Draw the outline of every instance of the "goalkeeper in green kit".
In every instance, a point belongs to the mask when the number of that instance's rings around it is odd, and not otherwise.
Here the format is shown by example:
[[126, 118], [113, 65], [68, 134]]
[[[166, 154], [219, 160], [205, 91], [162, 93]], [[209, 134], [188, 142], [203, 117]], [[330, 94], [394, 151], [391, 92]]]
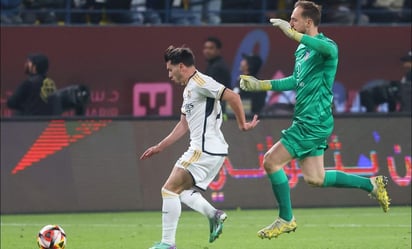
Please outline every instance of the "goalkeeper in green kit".
[[358, 188], [368, 192], [371, 197], [376, 198], [384, 212], [388, 212], [390, 201], [386, 189], [388, 179], [384, 176], [379, 176], [368, 178], [335, 170], [324, 171], [324, 152], [327, 147], [327, 138], [331, 135], [334, 125], [332, 112], [333, 96], [332, 88], [338, 64], [338, 48], [335, 42], [318, 32], [321, 15], [321, 7], [310, 1], [297, 1], [295, 5], [289, 22], [279, 19], [270, 19], [271, 24], [278, 28], [289, 38], [299, 43], [295, 53], [295, 63], [293, 75], [285, 78], [273, 80], [259, 80], [251, 76], [241, 75], [240, 87], [246, 91], [279, 91], [296, 90], [296, 101], [292, 125], [287, 129], [282, 131], [281, 139], [266, 152], [263, 164], [272, 186], [273, 191], [279, 206], [279, 215], [272, 224], [258, 231], [258, 237], [270, 239], [284, 233], [288, 233], [296, 230], [297, 224], [292, 212], [289, 183], [283, 167], [296, 157], [298, 161], [306, 183], [318, 187]]

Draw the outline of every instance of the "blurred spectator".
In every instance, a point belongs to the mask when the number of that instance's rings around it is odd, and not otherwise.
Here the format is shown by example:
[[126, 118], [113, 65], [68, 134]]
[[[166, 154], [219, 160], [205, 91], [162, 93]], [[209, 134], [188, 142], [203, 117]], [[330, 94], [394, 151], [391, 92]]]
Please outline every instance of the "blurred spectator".
[[131, 3], [130, 7], [131, 15], [132, 22], [135, 24], [143, 24], [144, 22], [144, 13], [146, 10], [146, 0], [132, 0]]
[[147, 7], [145, 14], [145, 23], [152, 24], [157, 24], [161, 23], [165, 19], [165, 15], [166, 3], [164, 0], [146, 0], [146, 9]]
[[176, 24], [183, 25], [192, 25], [211, 24], [215, 25], [221, 23], [221, 19], [220, 14], [222, 6], [222, 0], [171, 0], [171, 9], [170, 16], [171, 22]]
[[266, 116], [287, 115], [292, 115], [294, 111], [295, 95], [295, 91], [293, 90], [289, 90], [291, 91], [273, 91], [269, 93], [269, 97], [265, 106], [261, 112], [261, 114], [265, 115]]
[[405, 22], [410, 23], [412, 22], [411, 18], [412, 16], [412, 0], [404, 0], [404, 2], [401, 14], [401, 22]]
[[292, 11], [295, 1], [293, 0], [273, 0], [271, 1], [253, 1], [253, 9], [256, 13], [252, 19], [253, 22], [262, 23], [260, 22], [267, 23], [269, 19], [270, 21], [270, 18], [279, 18], [283, 19], [288, 20], [290, 19], [290, 15]]
[[193, 13], [196, 17], [196, 21], [200, 21], [202, 23], [216, 25], [221, 23], [220, 12], [221, 12], [222, 2], [221, 0], [191, 0], [189, 8]]
[[205, 23], [214, 25], [222, 23], [221, 22], [221, 16], [222, 0], [208, 0], [205, 2], [205, 6], [206, 12], [204, 20], [205, 20]]
[[[260, 115], [262, 110], [265, 105], [267, 93], [266, 91], [254, 92], [247, 92], [240, 89], [236, 88], [235, 92], [239, 92], [240, 96], [241, 96], [242, 100], [248, 99], [251, 103], [250, 114], [255, 114]], [[254, 76], [256, 79], [262, 65], [262, 60], [259, 55], [252, 55], [242, 54], [242, 59], [240, 62], [240, 74]]]
[[[71, 24], [86, 24], [84, 23], [92, 24], [100, 24], [104, 23], [108, 21], [108, 16], [113, 13], [106, 13], [106, 8], [108, 8], [107, 4], [108, 4], [106, 0], [72, 0], [71, 7], [72, 12], [71, 19]], [[118, 13], [112, 12], [116, 14]]]
[[[203, 50], [203, 54], [207, 62], [207, 66], [204, 73], [209, 76], [210, 76], [223, 85], [228, 88], [232, 90], [231, 81], [231, 74], [229, 69], [222, 55], [222, 42], [216, 37], [208, 37], [204, 42]], [[223, 115], [226, 113], [226, 103], [223, 101], [221, 101]]]
[[[196, 12], [192, 10], [193, 6], [199, 5], [199, 7], [202, 3], [201, 2], [197, 2], [197, 0], [171, 0], [170, 13], [170, 22], [175, 24], [182, 25], [200, 25], [201, 23], [201, 14]], [[195, 9], [197, 8], [196, 6]]]
[[270, 18], [276, 18], [289, 19], [290, 17], [291, 10], [295, 1], [296, 0], [281, 0], [263, 1], [241, 0], [226, 0], [222, 2], [222, 15], [221, 13], [223, 23], [267, 23]]
[[411, 90], [411, 86], [412, 60], [412, 51], [409, 51], [405, 56], [401, 57], [402, 65], [405, 70], [406, 70], [404, 75], [400, 81], [400, 88], [401, 102], [400, 109], [399, 111], [403, 112], [407, 112], [411, 113], [411, 97], [412, 93]]
[[355, 9], [356, 7], [357, 0], [324, 0], [319, 2], [322, 6], [323, 11], [322, 22], [327, 23], [332, 23], [348, 25], [352, 25], [356, 23], [361, 24], [365, 24], [369, 23], [369, 17], [361, 12], [359, 17], [357, 17]]
[[108, 21], [114, 23], [130, 23], [132, 22], [132, 18], [130, 10], [132, 0], [106, 0], [106, 9]]
[[404, 0], [367, 0], [365, 7], [365, 10], [367, 10], [367, 14], [369, 17], [371, 23], [387, 23], [400, 22], [402, 19], [402, 15], [404, 7]]
[[22, 19], [20, 15], [21, 8], [22, 2], [21, 0], [1, 0], [1, 24], [20, 24], [22, 23]]
[[[266, 103], [262, 111], [261, 110], [261, 115], [268, 116], [285, 115], [289, 115], [293, 114], [294, 110], [294, 106], [296, 101], [296, 90], [290, 90], [288, 91], [270, 91], [266, 94], [268, 95]], [[270, 79], [280, 79], [285, 77], [281, 71], [277, 71]]]
[[86, 13], [85, 10], [87, 7], [87, 0], [72, 0], [71, 5], [71, 10], [70, 23], [73, 24], [84, 24], [88, 22], [88, 18]]
[[71, 14], [70, 23], [75, 24], [87, 24], [85, 23], [94, 24], [98, 24], [103, 23], [107, 21], [107, 17], [105, 12], [105, 8], [107, 8], [106, 4], [106, 0], [71, 0]]
[[43, 24], [56, 24], [58, 21], [58, 17], [56, 11], [57, 10], [63, 11], [65, 7], [65, 0], [23, 0], [24, 10], [25, 10], [22, 14], [23, 23], [32, 24], [38, 23]]
[[163, 19], [166, 5], [165, 6], [166, 0], [132, 0], [130, 8], [131, 8], [132, 13], [131, 15], [133, 24], [161, 24]]
[[48, 100], [49, 96], [56, 91], [56, 86], [53, 80], [47, 77], [49, 65], [48, 57], [39, 53], [31, 54], [27, 57], [24, 67], [25, 72], [29, 77], [21, 83], [7, 101], [7, 106], [16, 111], [15, 115], [53, 115], [53, 105]]
[[222, 21], [222, 23], [251, 23], [256, 21], [256, 17], [260, 15], [254, 11], [254, 5], [253, 1], [249, 0], [226, 0], [222, 2], [222, 7], [221, 7], [223, 11], [221, 15]]
[[85, 8], [89, 11], [88, 17], [88, 21], [92, 24], [98, 24], [104, 21], [105, 21], [104, 10], [106, 2], [106, 0], [86, 0], [86, 4]]

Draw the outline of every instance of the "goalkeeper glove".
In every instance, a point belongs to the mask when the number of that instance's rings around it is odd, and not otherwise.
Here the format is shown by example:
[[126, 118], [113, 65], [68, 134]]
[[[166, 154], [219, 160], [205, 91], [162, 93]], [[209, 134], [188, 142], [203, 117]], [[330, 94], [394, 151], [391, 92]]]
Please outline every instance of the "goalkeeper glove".
[[246, 75], [240, 75], [240, 88], [245, 91], [266, 91], [271, 90], [272, 86], [270, 80], [259, 80], [252, 76]]
[[290, 24], [287, 21], [280, 19], [271, 18], [270, 21], [271, 22], [273, 26], [277, 27], [282, 30], [285, 35], [290, 38], [299, 42], [301, 41], [303, 34], [302, 34], [291, 28]]

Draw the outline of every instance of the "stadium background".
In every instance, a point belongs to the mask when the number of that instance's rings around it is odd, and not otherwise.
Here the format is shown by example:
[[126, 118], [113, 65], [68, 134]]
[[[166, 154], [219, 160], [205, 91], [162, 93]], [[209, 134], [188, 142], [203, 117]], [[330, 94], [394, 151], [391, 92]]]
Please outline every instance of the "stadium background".
[[[146, 147], [158, 142], [173, 126], [179, 113], [182, 89], [168, 80], [162, 56], [165, 48], [170, 45], [185, 45], [193, 49], [197, 57], [197, 66], [202, 71], [205, 67], [202, 52], [203, 41], [209, 35], [219, 36], [224, 44], [223, 55], [232, 69], [233, 86], [236, 82], [241, 54], [255, 52], [262, 56], [264, 62], [260, 78], [280, 77], [291, 73], [296, 45], [268, 25], [249, 25], [191, 26], [7, 26], [1, 26], [1, 90], [0, 94], [1, 114], [1, 214], [97, 211], [156, 210], [161, 207], [160, 188], [175, 160], [187, 148], [187, 141], [183, 140], [160, 155], [148, 161], [138, 161], [138, 157]], [[320, 29], [337, 42], [340, 50], [340, 61], [334, 89], [337, 109], [335, 132], [331, 138], [325, 164], [327, 168], [338, 168], [368, 176], [383, 174], [390, 176], [389, 191], [394, 205], [411, 205], [411, 120], [408, 114], [353, 114], [363, 111], [359, 104], [358, 92], [369, 83], [378, 80], [399, 80], [404, 73], [399, 58], [411, 49], [411, 25], [349, 26], [328, 25]], [[205, 196], [221, 208], [272, 208], [275, 204], [268, 182], [263, 173], [259, 159], [273, 140], [277, 140], [280, 130], [288, 126], [291, 117], [285, 116], [265, 117], [255, 131], [241, 135], [232, 119], [224, 123], [223, 129], [231, 146], [229, 159], [218, 177]], [[48, 55], [51, 63], [49, 76], [55, 80], [59, 88], [81, 83], [91, 87], [91, 102], [87, 109], [86, 117], [57, 117], [53, 119], [31, 119], [11, 117], [11, 112], [5, 105], [7, 98], [24, 78], [23, 65], [26, 55], [32, 52], [42, 52]], [[375, 206], [377, 201], [368, 199], [365, 193], [355, 190], [327, 189], [313, 189], [305, 185], [293, 164], [287, 166], [292, 192], [292, 201], [296, 207]]]
[[[239, 64], [242, 53], [258, 53], [264, 61], [259, 77], [266, 78], [279, 77], [290, 74], [293, 69], [293, 54], [297, 44], [290, 41], [280, 32], [267, 25], [224, 25], [222, 26], [194, 26], [190, 27], [174, 26], [139, 27], [135, 26], [94, 26], [86, 27], [70, 26], [64, 27], [50, 26], [25, 27], [5, 26], [1, 28], [1, 116], [6, 117], [12, 114], [5, 104], [7, 98], [24, 77], [23, 64], [28, 53], [39, 51], [48, 55], [51, 63], [49, 75], [56, 83], [59, 88], [74, 84], [82, 83], [90, 87], [92, 103], [88, 107], [87, 116], [168, 116], [179, 115], [182, 88], [173, 84], [168, 80], [163, 58], [163, 51], [171, 44], [178, 46], [185, 45], [192, 48], [196, 54], [198, 70], [204, 70], [206, 65], [202, 55], [203, 40], [208, 36], [214, 35], [222, 39], [223, 47], [223, 56], [232, 70], [232, 86], [239, 76]], [[378, 80], [400, 80], [404, 73], [400, 59], [410, 50], [411, 38], [410, 26], [325, 26], [320, 29], [337, 42], [340, 50], [338, 70], [335, 85], [335, 104], [339, 112], [362, 112], [359, 102], [359, 91], [369, 83]], [[149, 98], [145, 97], [149, 91]]]

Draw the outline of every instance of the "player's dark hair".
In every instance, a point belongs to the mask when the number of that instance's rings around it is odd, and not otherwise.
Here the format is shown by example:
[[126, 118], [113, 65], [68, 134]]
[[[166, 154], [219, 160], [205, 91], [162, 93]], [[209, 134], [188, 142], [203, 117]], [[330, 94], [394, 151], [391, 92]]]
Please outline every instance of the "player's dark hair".
[[186, 66], [193, 66], [195, 63], [195, 57], [193, 53], [190, 48], [184, 47], [179, 47], [169, 46], [166, 50], [164, 54], [164, 58], [165, 62], [169, 62], [169, 60], [172, 65], [178, 65], [176, 64], [182, 63]]
[[311, 1], [297, 1], [294, 6], [296, 9], [296, 7], [300, 7], [303, 9], [302, 14], [303, 17], [312, 19], [314, 23], [315, 26], [318, 26], [320, 24], [321, 18], [321, 13], [322, 7]]
[[208, 37], [205, 41], [206, 42], [210, 42], [214, 43], [217, 48], [220, 49], [222, 48], [222, 42], [217, 37], [212, 36]]

